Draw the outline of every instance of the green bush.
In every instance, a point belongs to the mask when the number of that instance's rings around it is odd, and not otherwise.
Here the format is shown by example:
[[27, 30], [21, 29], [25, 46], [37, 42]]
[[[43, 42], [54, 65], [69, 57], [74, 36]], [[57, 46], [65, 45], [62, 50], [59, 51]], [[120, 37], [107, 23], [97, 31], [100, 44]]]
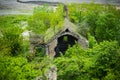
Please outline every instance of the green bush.
[[[94, 44], [93, 48], [86, 50], [82, 49], [79, 45], [76, 45], [68, 49], [64, 56], [60, 57], [55, 59], [54, 62], [56, 65], [58, 69], [58, 78], [61, 80], [71, 80], [69, 79], [76, 80], [100, 80], [98, 79], [106, 80], [119, 79], [120, 71], [118, 65], [120, 64], [118, 63], [120, 56], [118, 43], [115, 41], [110, 42], [106, 41], [105, 41], [95, 45]], [[117, 64], [117, 68], [116, 66]], [[112, 77], [109, 77], [110, 76]]]
[[34, 69], [35, 65], [36, 64], [29, 63], [26, 61], [28, 60], [22, 57], [13, 57], [1, 56], [0, 54], [0, 59], [1, 57], [0, 62], [0, 80], [32, 80], [36, 78], [36, 77], [41, 75], [41, 71], [39, 70]]
[[98, 20], [96, 22], [95, 36], [98, 42], [100, 42], [104, 40], [117, 40], [119, 33], [119, 27], [118, 23], [119, 23], [117, 18], [116, 17], [113, 13], [103, 13], [105, 14], [100, 14]]
[[93, 37], [95, 36], [91, 36], [88, 32], [88, 38], [89, 44], [89, 48], [93, 48], [97, 43], [96, 39]]
[[[118, 43], [114, 41], [112, 42], [105, 41], [101, 43], [99, 44], [101, 45], [94, 46], [93, 50], [88, 53], [90, 54], [91, 52], [95, 63], [94, 64], [94, 65], [91, 69], [91, 70], [90, 74], [92, 78], [96, 78], [105, 80], [103, 79], [111, 74], [114, 74], [111, 76], [114, 76], [114, 79], [118, 79], [119, 74], [118, 74], [115, 76], [113, 75], [117, 73], [115, 72], [114, 71], [116, 66], [114, 65], [118, 65], [117, 61], [119, 60], [120, 54], [118, 51], [119, 47], [118, 48]], [[116, 71], [119, 73], [119, 70]]]
[[36, 7], [34, 10], [34, 13], [32, 17], [28, 20], [29, 28], [28, 29], [33, 31], [35, 33], [40, 34], [44, 36], [45, 36], [46, 31], [51, 28], [53, 28], [54, 30], [55, 26], [60, 25], [63, 20], [63, 14], [64, 16], [63, 10], [63, 6], [61, 5], [59, 5], [56, 11], [53, 11], [53, 9], [51, 9], [47, 6], [40, 7]]
[[[92, 3], [88, 4], [87, 3], [81, 4], [77, 4], [73, 3], [75, 4], [70, 4], [68, 5], [69, 17], [70, 21], [78, 25], [80, 29], [80, 32], [79, 33], [86, 37], [89, 37], [85, 35], [88, 33], [87, 32], [86, 26], [88, 28], [91, 35], [94, 36], [97, 41], [97, 42], [101, 42], [105, 40], [118, 40], [116, 41], [120, 42], [119, 38], [120, 32], [119, 34], [120, 30], [120, 21], [119, 23], [120, 15], [119, 16], [120, 12], [120, 11], [116, 9], [116, 6], [111, 5], [107, 4], [109, 5], [96, 4]], [[83, 26], [83, 22], [85, 26], [84, 28]], [[84, 30], [84, 34], [83, 32]]]
[[22, 43], [23, 45], [23, 38], [21, 33], [23, 32], [22, 26], [21, 23], [22, 21], [26, 21], [27, 19], [27, 17], [20, 15], [16, 16], [0, 16], [0, 43], [1, 41], [0, 46], [0, 52], [5, 54], [6, 55], [10, 55], [14, 56], [17, 55], [23, 51], [23, 47], [22, 49], [23, 46]]

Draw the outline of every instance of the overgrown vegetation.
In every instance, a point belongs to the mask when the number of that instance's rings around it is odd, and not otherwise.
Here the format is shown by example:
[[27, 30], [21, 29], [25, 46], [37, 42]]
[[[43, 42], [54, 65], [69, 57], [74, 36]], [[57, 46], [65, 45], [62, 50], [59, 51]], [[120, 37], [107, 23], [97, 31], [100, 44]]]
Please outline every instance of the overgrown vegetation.
[[80, 4], [82, 5], [76, 4], [72, 4], [68, 5], [69, 11], [69, 19], [74, 23], [80, 26], [80, 30], [79, 30], [82, 35], [86, 37], [87, 37], [87, 33], [89, 32], [92, 36], [94, 36], [98, 43], [103, 41], [106, 40], [110, 41], [112, 40], [116, 40], [120, 43], [119, 37], [120, 33], [119, 34], [120, 30], [120, 10], [118, 10], [117, 11], [116, 6], [108, 5], [110, 4], [106, 5], [98, 4], [90, 3], [92, 4]]
[[23, 27], [25, 26], [21, 23], [27, 21], [27, 18], [30, 16], [15, 15], [17, 16], [0, 16], [0, 80], [30, 80], [34, 79], [41, 74], [41, 71], [37, 69], [34, 69], [35, 64], [31, 63], [28, 63], [28, 61], [24, 56], [23, 52], [25, 52], [24, 50], [25, 46], [23, 46], [23, 44], [25, 45], [24, 41], [23, 40], [22, 32], [24, 31]]
[[[39, 52], [35, 55], [29, 54], [29, 42], [23, 39], [22, 33], [26, 30], [30, 30], [34, 33], [44, 37], [46, 43], [55, 33], [57, 33], [62, 27], [65, 14], [63, 9], [63, 5], [59, 5], [57, 9], [54, 11], [55, 10], [46, 5], [42, 7], [38, 7], [34, 9], [34, 14], [31, 16], [16, 15], [10, 16], [0, 16], [0, 80], [33, 80], [37, 77], [40, 76], [44, 76], [44, 80], [45, 78], [45, 73], [49, 66], [52, 65], [56, 65], [58, 69], [58, 80], [119, 80], [120, 78], [120, 24], [120, 10], [115, 9], [115, 6], [109, 5], [93, 4], [95, 3], [88, 4], [84, 3], [86, 4], [67, 4], [68, 8], [69, 20], [75, 24], [79, 27], [79, 34], [83, 35], [85, 37], [89, 40], [89, 48], [85, 50], [81, 46], [77, 44], [72, 47], [71, 47], [66, 51], [65, 55], [61, 55], [61, 57], [56, 58], [52, 61], [48, 56], [42, 55], [42, 51], [38, 49]], [[24, 25], [21, 23], [27, 22], [28, 20], [28, 24], [26, 28], [23, 28], [25, 24]]]
[[57, 66], [58, 70], [58, 79], [67, 80], [113, 80], [118, 79], [120, 78], [120, 74], [119, 67], [118, 68], [119, 62], [118, 64], [120, 57], [119, 49], [120, 49], [117, 42], [115, 41], [110, 42], [108, 41], [103, 41], [105, 42], [101, 42], [99, 45], [95, 45], [93, 48], [86, 50], [83, 49], [78, 45], [77, 44], [73, 46], [74, 47], [68, 49], [65, 55], [61, 57], [55, 59], [54, 61]]
[[0, 56], [0, 79], [3, 80], [31, 80], [36, 79], [34, 78], [42, 74], [40, 70], [34, 69], [35, 65], [36, 64], [30, 63], [28, 63], [27, 59], [26, 59], [23, 57], [14, 57]]
[[[33, 16], [31, 16], [31, 17], [28, 21], [29, 26], [28, 28], [30, 31], [31, 29], [33, 33], [36, 33], [42, 36], [43, 38], [44, 36], [44, 41], [46, 42], [56, 33], [61, 29], [63, 22], [64, 13], [63, 10], [63, 5], [59, 5], [57, 9], [55, 10], [52, 8], [50, 8], [46, 5], [42, 7], [37, 7], [35, 8]], [[50, 33], [52, 34], [49, 34]]]

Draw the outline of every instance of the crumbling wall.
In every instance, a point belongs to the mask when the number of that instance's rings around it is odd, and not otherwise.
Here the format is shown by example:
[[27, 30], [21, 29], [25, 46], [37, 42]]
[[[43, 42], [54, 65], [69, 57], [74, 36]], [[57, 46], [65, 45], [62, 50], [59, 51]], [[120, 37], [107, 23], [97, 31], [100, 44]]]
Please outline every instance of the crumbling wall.
[[87, 49], [89, 47], [89, 43], [87, 39], [81, 36], [80, 37], [78, 40], [78, 44], [81, 44], [79, 45], [85, 49]]
[[54, 39], [53, 41], [48, 44], [48, 52], [47, 50], [48, 53], [47, 54], [51, 57], [49, 58], [54, 58], [54, 57], [56, 53], [55, 52], [55, 48], [57, 45], [57, 39]]

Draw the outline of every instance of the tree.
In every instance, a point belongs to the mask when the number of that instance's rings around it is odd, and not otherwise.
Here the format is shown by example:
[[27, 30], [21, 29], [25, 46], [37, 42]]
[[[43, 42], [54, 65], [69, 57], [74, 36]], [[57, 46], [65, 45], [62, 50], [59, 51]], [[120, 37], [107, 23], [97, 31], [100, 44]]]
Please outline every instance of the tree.
[[54, 29], [55, 27], [56, 26], [61, 24], [62, 21], [63, 23], [63, 14], [64, 16], [63, 11], [63, 6], [61, 5], [59, 5], [56, 11], [52, 11], [54, 10], [50, 8], [47, 7], [49, 6], [44, 5], [46, 6], [40, 7], [38, 7], [34, 9], [34, 13], [32, 17], [28, 20], [28, 25], [29, 25], [28, 29], [33, 31], [35, 33], [40, 34], [45, 36], [45, 34], [47, 31], [47, 30], [51, 28]]
[[4, 16], [0, 17], [1, 20], [0, 21], [1, 26], [0, 29], [1, 33], [0, 40], [1, 44], [0, 42], [0, 52], [5, 54], [6, 55], [10, 55], [14, 56], [17, 55], [22, 52], [22, 45], [23, 39], [21, 33], [22, 35], [23, 30], [21, 26], [20, 27], [20, 22], [24, 20], [25, 18], [26, 17], [18, 16], [14, 16], [16, 17], [10, 16]]
[[120, 56], [119, 50], [119, 46], [117, 42], [115, 41], [110, 41], [112, 42], [106, 41], [104, 41], [99, 44], [94, 45], [93, 48], [88, 49], [86, 50], [82, 49], [79, 45], [74, 45], [74, 46], [69, 48], [66, 52], [64, 56], [60, 57], [55, 59], [54, 62], [56, 65], [58, 69], [58, 77], [59, 79], [68, 80], [70, 79], [75, 80], [87, 80], [100, 79], [104, 80], [108, 79], [106, 80], [115, 79], [119, 79], [120, 72], [119, 67], [120, 65], [118, 63]]
[[0, 59], [1, 57], [0, 62], [0, 80], [31, 80], [36, 78], [36, 77], [41, 75], [41, 71], [36, 69], [34, 69], [35, 65], [36, 64], [29, 63], [26, 61], [28, 60], [22, 57], [14, 57], [2, 56], [0, 53]]
[[119, 24], [118, 20], [114, 14], [112, 13], [103, 13], [105, 14], [100, 14], [98, 20], [96, 22], [95, 36], [98, 42], [100, 42], [104, 40], [116, 40], [118, 38], [119, 30], [119, 25], [117, 24]]

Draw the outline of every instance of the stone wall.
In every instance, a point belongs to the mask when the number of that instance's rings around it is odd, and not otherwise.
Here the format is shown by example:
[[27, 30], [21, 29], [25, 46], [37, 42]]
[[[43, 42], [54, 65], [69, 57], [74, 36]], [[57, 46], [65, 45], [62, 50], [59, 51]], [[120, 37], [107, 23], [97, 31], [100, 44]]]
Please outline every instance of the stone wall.
[[56, 53], [55, 52], [55, 48], [57, 45], [57, 39], [54, 39], [53, 41], [48, 44], [48, 49], [47, 54], [51, 57], [49, 58], [53, 58], [54, 57]]

